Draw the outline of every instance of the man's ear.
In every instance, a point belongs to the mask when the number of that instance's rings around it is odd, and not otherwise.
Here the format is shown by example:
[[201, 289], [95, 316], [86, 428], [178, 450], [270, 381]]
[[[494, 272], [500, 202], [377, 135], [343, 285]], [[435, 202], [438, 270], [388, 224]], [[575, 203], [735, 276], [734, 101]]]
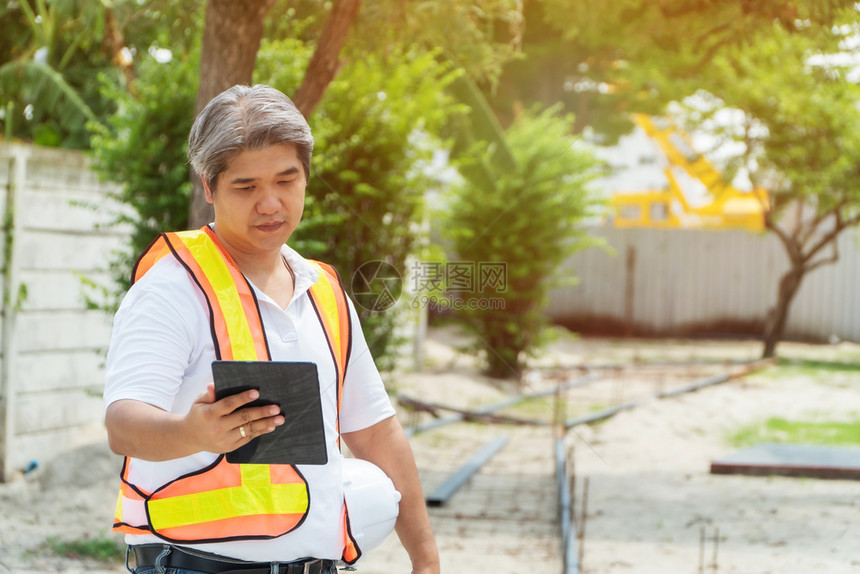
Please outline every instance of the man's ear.
[[210, 187], [206, 177], [200, 176], [201, 180], [204, 190], [207, 203], [212, 204], [214, 203], [214, 194]]

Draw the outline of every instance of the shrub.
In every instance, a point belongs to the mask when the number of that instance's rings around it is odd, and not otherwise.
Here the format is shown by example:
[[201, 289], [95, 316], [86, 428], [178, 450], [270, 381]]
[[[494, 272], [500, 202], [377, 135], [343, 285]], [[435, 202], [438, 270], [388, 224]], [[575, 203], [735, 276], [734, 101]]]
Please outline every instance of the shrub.
[[133, 94], [113, 81], [102, 78], [102, 95], [115, 103], [115, 112], [109, 116], [105, 125], [93, 125], [92, 144], [95, 168], [103, 179], [121, 183], [122, 187], [115, 199], [131, 208], [116, 214], [113, 224], [129, 225], [132, 230], [129, 251], [116, 255], [110, 265], [116, 288], [106, 307], [115, 307], [129, 285], [129, 275], [134, 260], [160, 232], [187, 229], [191, 188], [186, 154], [188, 133], [193, 121], [198, 59], [196, 52], [176, 57], [168, 63], [160, 63], [145, 54], [138, 65]]
[[[330, 85], [316, 113], [309, 119], [316, 143], [303, 220], [290, 243], [305, 256], [329, 262], [338, 269], [349, 292], [355, 272], [364, 264], [381, 261], [405, 276], [407, 256], [415, 254], [427, 193], [438, 184], [428, 169], [437, 143], [432, 134], [439, 133], [446, 118], [457, 109], [443, 91], [454, 76], [449, 66], [438, 63], [435, 55], [393, 47], [386, 55], [366, 54], [350, 62]], [[294, 93], [309, 55], [307, 48], [293, 40], [264, 45], [259, 56], [255, 81], [271, 84], [288, 94]], [[399, 305], [382, 310], [357, 305], [371, 352], [380, 368], [391, 368], [396, 352]], [[286, 52], [294, 55], [285, 62]]]
[[[581, 224], [598, 202], [585, 186], [593, 176], [597, 163], [589, 151], [569, 134], [574, 118], [558, 114], [555, 107], [541, 112], [525, 114], [506, 131], [505, 140], [516, 162], [506, 169], [487, 158], [494, 150], [486, 144], [474, 149], [463, 170], [466, 179], [454, 188], [443, 225], [445, 237], [450, 240], [452, 253], [449, 259], [474, 268], [474, 280], [471, 287], [452, 285], [449, 272], [449, 292], [459, 298], [458, 316], [477, 339], [477, 345], [486, 354], [486, 374], [502, 378], [519, 377], [527, 359], [542, 345], [548, 321], [543, 311], [549, 289], [563, 281], [571, 281], [573, 277], [563, 277], [559, 272], [560, 265], [570, 254], [591, 243]], [[468, 169], [482, 163], [486, 169]]]

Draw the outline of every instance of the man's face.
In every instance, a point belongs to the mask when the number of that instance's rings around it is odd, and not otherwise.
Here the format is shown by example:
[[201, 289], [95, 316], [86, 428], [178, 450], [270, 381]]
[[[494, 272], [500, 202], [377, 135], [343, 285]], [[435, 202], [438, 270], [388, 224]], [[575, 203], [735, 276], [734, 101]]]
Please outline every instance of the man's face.
[[207, 201], [215, 207], [215, 231], [227, 247], [249, 256], [277, 252], [297, 227], [302, 215], [307, 182], [302, 165], [292, 144], [276, 144], [265, 148], [241, 152], [218, 177], [215, 191], [210, 189], [204, 180]]

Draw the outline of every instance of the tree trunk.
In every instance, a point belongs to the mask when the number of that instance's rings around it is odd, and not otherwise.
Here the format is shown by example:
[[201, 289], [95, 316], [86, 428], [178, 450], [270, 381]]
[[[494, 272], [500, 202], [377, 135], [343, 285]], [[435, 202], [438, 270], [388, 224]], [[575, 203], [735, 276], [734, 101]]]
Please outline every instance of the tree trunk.
[[328, 86], [337, 74], [340, 66], [339, 56], [342, 48], [345, 43], [348, 32], [359, 11], [360, 0], [336, 0], [327, 19], [323, 28], [314, 53], [306, 71], [302, 84], [292, 99], [300, 112], [308, 119], [311, 115], [323, 96]]
[[127, 47], [122, 31], [117, 22], [112, 8], [106, 7], [104, 11], [104, 34], [102, 42], [102, 49], [111, 59], [112, 64], [121, 70], [125, 78], [127, 90], [135, 97], [137, 97], [134, 87], [135, 73], [133, 60], [126, 57], [124, 51]]
[[[208, 0], [202, 46], [200, 75], [195, 114], [199, 113], [212, 98], [236, 84], [251, 84], [253, 71], [263, 32], [263, 19], [275, 0]], [[192, 193], [189, 215], [189, 224], [192, 229], [210, 223], [215, 215], [206, 200], [198, 174], [191, 173]]]
[[[196, 113], [200, 112], [210, 100], [224, 90], [236, 84], [250, 84], [263, 32], [263, 19], [275, 0], [208, 0], [201, 58], [200, 82], [196, 102]], [[301, 86], [293, 98], [295, 105], [308, 118], [323, 96], [327, 87], [337, 74], [339, 66], [338, 58], [350, 26], [358, 14], [360, 0], [336, 0], [324, 27]], [[211, 222], [214, 216], [211, 206], [206, 201], [201, 182], [196, 174], [191, 174], [192, 194], [189, 213], [189, 228], [196, 228]]]
[[806, 271], [804, 264], [793, 264], [791, 269], [783, 275], [780, 281], [777, 302], [766, 322], [764, 337], [764, 345], [762, 358], [770, 358], [774, 356], [777, 344], [782, 338], [791, 303], [799, 288]]

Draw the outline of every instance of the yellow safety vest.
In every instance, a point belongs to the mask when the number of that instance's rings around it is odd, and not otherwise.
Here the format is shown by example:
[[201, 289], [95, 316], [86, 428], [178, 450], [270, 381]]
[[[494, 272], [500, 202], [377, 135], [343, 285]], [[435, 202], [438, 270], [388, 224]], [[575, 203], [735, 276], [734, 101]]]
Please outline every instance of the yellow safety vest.
[[[126, 457], [121, 475], [122, 480], [113, 530], [134, 534], [151, 533], [173, 543], [196, 543], [275, 538], [298, 528], [307, 516], [309, 505], [308, 484], [301, 474], [293, 465], [230, 464], [223, 453], [208, 467], [178, 478], [149, 493], [129, 482], [131, 459]], [[242, 361], [271, 360], [256, 297], [249, 283], [211, 229], [206, 225], [201, 230], [160, 234], [138, 260], [132, 274], [132, 284], [144, 276], [158, 260], [170, 253], [184, 266], [206, 298], [216, 359]], [[311, 301], [324, 330], [337, 374], [337, 411], [339, 416], [344, 378], [351, 345], [349, 309], [340, 279], [333, 268], [321, 262], [311, 261], [320, 271], [318, 280], [309, 290]], [[343, 516], [345, 530], [343, 560], [351, 565], [362, 555], [350, 531], [345, 505]], [[137, 504], [145, 505], [146, 524], [129, 524], [122, 509]]]

